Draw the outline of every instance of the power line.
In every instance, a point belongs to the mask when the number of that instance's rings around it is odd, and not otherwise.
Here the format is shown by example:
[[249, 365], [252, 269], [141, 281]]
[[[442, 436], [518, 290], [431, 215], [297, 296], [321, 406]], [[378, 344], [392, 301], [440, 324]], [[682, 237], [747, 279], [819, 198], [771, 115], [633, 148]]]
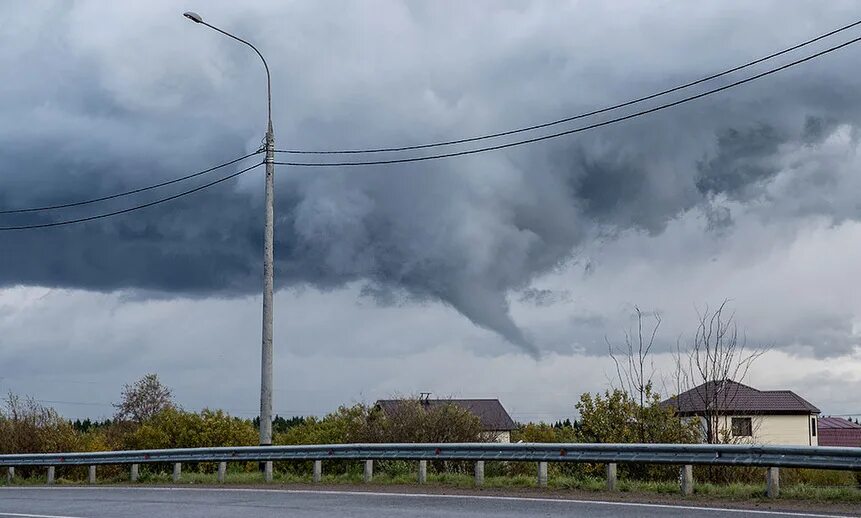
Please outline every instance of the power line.
[[[859, 37], [781, 66], [729, 84], [656, 107], [613, 119], [561, 132], [493, 146], [443, 154], [385, 160], [321, 163], [287, 162], [275, 162], [276, 165], [303, 167], [331, 167], [354, 166], [383, 165], [423, 161], [469, 155], [508, 148], [556, 138], [605, 126], [628, 120], [676, 106], [745, 84], [822, 56], [861, 41]], [[249, 171], [264, 163], [262, 162], [220, 179], [163, 199], [117, 211], [82, 218], [38, 224], [6, 227], [0, 227], [0, 231], [27, 230], [60, 226], [96, 220], [123, 214], [152, 206], [176, 199], [210, 187]], [[195, 177], [242, 160], [259, 153], [255, 152], [227, 163], [177, 179], [123, 193], [86, 201], [48, 207], [42, 207], [4, 211], [0, 213], [26, 212], [54, 209], [87, 204], [128, 195], [167, 185]], [[860, 21], [832, 32], [837, 32], [861, 23]], [[291, 151], [275, 150], [280, 153], [288, 153]]]
[[106, 218], [131, 212], [163, 203], [197, 192], [236, 177], [249, 171], [263, 164], [262, 162], [256, 164], [219, 179], [186, 191], [148, 203], [112, 212], [82, 218], [38, 224], [8, 227], [0, 227], [0, 231], [10, 231], [35, 229], [53, 227], [91, 221]]
[[861, 25], [861, 20], [852, 23], [793, 46], [721, 72], [655, 93], [608, 107], [544, 123], [500, 132], [465, 138], [417, 145], [379, 148], [338, 150], [277, 150], [277, 152], [292, 154], [309, 154], [313, 155], [378, 153], [414, 150], [453, 145], [478, 141], [540, 129], [592, 116], [636, 104], [659, 97], [703, 83], [744, 69], [794, 51], [854, 27]]
[[690, 102], [713, 94], [739, 86], [803, 63], [861, 41], [860, 37], [806, 57], [733, 83], [716, 88], [669, 103], [664, 104], [656, 107], [613, 119], [569, 130], [519, 141], [463, 151], [434, 155], [385, 160], [318, 163], [296, 162], [274, 162], [279, 165], [303, 167], [331, 167], [354, 166], [383, 165], [431, 160], [462, 156], [509, 148], [551, 139], [585, 131], [621, 122]]
[[260, 150], [255, 152], [198, 172], [175, 179], [144, 187], [120, 193], [87, 200], [56, 205], [14, 209], [0, 210], [0, 215], [7, 214], [27, 213], [61, 209], [85, 205], [108, 200], [119, 198], [162, 187], [190, 179], [203, 175], [239, 162], [260, 153]]
[[110, 403], [85, 402], [71, 401], [49, 400], [39, 399], [32, 399], [34, 401], [45, 404], [60, 404], [65, 405], [88, 406], [94, 406], [103, 407], [114, 406]]

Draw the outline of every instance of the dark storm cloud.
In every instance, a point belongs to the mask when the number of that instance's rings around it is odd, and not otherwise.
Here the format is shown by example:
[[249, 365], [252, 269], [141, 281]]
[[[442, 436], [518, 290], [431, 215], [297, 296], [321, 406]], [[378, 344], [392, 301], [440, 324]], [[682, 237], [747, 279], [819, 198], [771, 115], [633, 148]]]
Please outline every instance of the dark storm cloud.
[[[387, 304], [404, 293], [421, 300], [439, 300], [533, 354], [538, 350], [509, 316], [509, 293], [528, 288], [531, 279], [569, 261], [587, 236], [635, 228], [658, 234], [673, 217], [720, 194], [743, 202], [777, 175], [781, 145], [792, 138], [817, 146], [840, 122], [857, 123], [857, 116], [833, 94], [857, 88], [858, 76], [845, 67], [826, 81], [799, 73], [772, 80], [793, 82], [785, 88], [751, 86], [747, 91], [577, 138], [503, 153], [403, 167], [278, 171], [277, 282], [280, 287], [310, 285], [326, 289], [354, 281], [368, 282], [366, 293]], [[7, 115], [0, 127], [0, 207], [23, 207], [109, 194], [187, 173], [257, 148], [259, 103], [260, 73], [248, 55], [196, 27], [142, 20], [169, 34], [144, 46], [134, 35], [111, 32], [84, 34], [93, 21], [71, 7], [61, 13], [33, 13], [52, 40], [26, 38], [10, 51], [14, 30], [3, 38], [2, 64], [18, 66], [18, 74], [0, 87], [0, 104]], [[390, 9], [379, 21], [355, 20], [358, 32], [332, 31], [325, 39], [306, 26], [287, 37], [279, 24], [290, 17], [279, 10], [258, 34], [271, 53], [274, 71], [290, 71], [290, 78], [276, 75], [276, 102], [291, 109], [289, 122], [276, 121], [277, 136], [290, 147], [422, 142], [431, 136], [518, 125], [541, 114], [575, 113], [607, 102], [600, 81], [613, 81], [625, 63], [612, 70], [596, 65], [537, 30], [517, 41], [470, 46], [472, 31], [462, 31], [418, 55], [400, 55], [413, 47], [409, 37], [439, 41], [450, 21], [434, 9]], [[126, 288], [198, 295], [241, 295], [259, 291], [262, 215], [259, 170], [244, 180], [231, 182], [185, 199], [114, 219], [61, 228], [0, 234], [0, 286], [37, 285], [107, 291]], [[611, 93], [625, 99], [666, 83], [664, 75], [633, 64], [625, 81], [615, 81]], [[251, 15], [216, 8], [225, 24], [254, 35]], [[3, 226], [93, 213], [84, 208], [58, 215], [4, 216]], [[340, 26], [349, 16], [294, 5], [306, 17]], [[572, 90], [569, 69], [591, 76]], [[727, 227], [732, 216], [715, 208], [715, 225]], [[703, 65], [692, 63], [685, 77], [700, 75]], [[827, 65], [838, 69], [852, 59], [837, 57]], [[39, 81], [45, 68], [54, 70], [51, 80]], [[116, 201], [105, 208], [123, 208], [129, 201]], [[401, 46], [388, 44], [388, 38], [402, 38]], [[182, 53], [164, 43], [173, 39]]]
[[779, 146], [787, 140], [773, 127], [763, 124], [744, 130], [731, 129], [723, 131], [717, 137], [718, 148], [717, 153], [709, 159], [698, 164], [699, 177], [697, 181], [697, 187], [704, 194], [724, 193], [733, 198], [743, 197], [746, 191], [751, 187], [766, 181], [778, 173], [778, 167], [770, 159], [778, 152]]
[[549, 306], [562, 302], [571, 302], [571, 294], [566, 291], [557, 291], [546, 289], [527, 288], [521, 291], [519, 300], [522, 302], [530, 303], [540, 307]]

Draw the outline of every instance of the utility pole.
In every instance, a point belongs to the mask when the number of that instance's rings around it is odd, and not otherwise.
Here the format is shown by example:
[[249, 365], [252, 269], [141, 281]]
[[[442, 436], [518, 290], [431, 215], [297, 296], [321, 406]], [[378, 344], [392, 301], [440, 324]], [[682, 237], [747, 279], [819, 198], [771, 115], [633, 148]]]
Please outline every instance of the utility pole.
[[[260, 416], [260, 445], [272, 445], [272, 410], [273, 348], [273, 305], [274, 283], [274, 133], [272, 123], [270, 118], [266, 136], [265, 173], [265, 210], [264, 255], [263, 313], [262, 340], [261, 373]], [[271, 461], [267, 470], [271, 473]]]
[[[193, 12], [185, 12], [184, 16], [194, 22], [208, 27], [252, 48], [264, 63], [267, 79], [267, 91], [268, 123], [265, 138], [265, 215], [263, 273], [263, 309], [260, 400], [259, 433], [259, 445], [264, 446], [272, 445], [273, 347], [273, 306], [274, 284], [274, 163], [275, 141], [272, 119], [271, 98], [271, 76], [266, 60], [255, 46], [244, 40], [203, 21], [201, 16]], [[267, 461], [264, 465], [264, 474], [267, 481], [272, 480], [272, 461]]]

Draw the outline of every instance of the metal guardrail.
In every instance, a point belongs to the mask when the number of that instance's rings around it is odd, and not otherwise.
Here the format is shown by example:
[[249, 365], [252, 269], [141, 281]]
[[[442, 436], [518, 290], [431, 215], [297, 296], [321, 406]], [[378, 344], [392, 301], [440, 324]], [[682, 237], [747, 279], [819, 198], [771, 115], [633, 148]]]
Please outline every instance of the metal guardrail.
[[691, 465], [719, 465], [861, 470], [861, 448], [784, 446], [730, 445], [534, 443], [505, 444], [491, 443], [432, 443], [428, 444], [353, 444], [196, 448], [76, 453], [24, 454], [0, 455], [0, 466], [42, 466], [222, 462], [303, 460], [310, 461], [343, 460], [424, 460], [504, 461], [598, 463], [637, 463]]

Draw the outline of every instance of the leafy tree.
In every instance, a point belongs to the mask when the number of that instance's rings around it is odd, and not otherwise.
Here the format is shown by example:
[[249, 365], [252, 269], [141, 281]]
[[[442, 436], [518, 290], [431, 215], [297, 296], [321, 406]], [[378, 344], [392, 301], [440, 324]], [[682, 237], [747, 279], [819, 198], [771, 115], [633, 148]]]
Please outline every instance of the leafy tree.
[[220, 410], [203, 409], [200, 413], [186, 412], [172, 407], [162, 410], [131, 432], [127, 438], [128, 447], [135, 449], [181, 448], [229, 446], [249, 446], [257, 443], [258, 435], [250, 420], [233, 417]]
[[660, 405], [660, 395], [652, 389], [651, 384], [647, 384], [644, 390], [644, 406], [639, 406], [639, 401], [623, 390], [617, 389], [600, 394], [583, 393], [576, 407], [581, 415], [579, 435], [585, 442], [608, 443], [630, 443], [635, 442], [658, 443], [696, 443], [699, 436], [699, 429], [697, 423], [678, 419], [671, 407]]
[[111, 426], [112, 422], [109, 418], [102, 421], [93, 421], [88, 418], [83, 419], [85, 420], [77, 419], [71, 423], [72, 427], [79, 433], [87, 433], [91, 431], [106, 428]]
[[295, 445], [304, 444], [331, 444], [347, 442], [348, 430], [350, 422], [349, 409], [342, 407], [337, 411], [322, 418], [314, 417], [306, 417], [303, 422], [284, 431], [274, 431], [273, 442], [277, 444]]
[[4, 402], [4, 408], [0, 409], [0, 453], [43, 453], [80, 450], [81, 446], [78, 435], [68, 420], [62, 418], [53, 408], [42, 405], [33, 398], [20, 396], [10, 392]]
[[568, 420], [568, 426], [565, 426], [562, 422], [558, 422], [553, 425], [545, 423], [532, 423], [520, 424], [517, 429], [512, 434], [511, 438], [513, 442], [531, 442], [546, 443], [569, 442], [577, 442], [578, 435], [575, 429]]
[[369, 409], [367, 422], [355, 432], [362, 438], [366, 438], [373, 442], [425, 443], [448, 442], [484, 442], [491, 437], [486, 437], [480, 419], [466, 409], [451, 403], [427, 405], [416, 399], [406, 399], [386, 414], [378, 409]]
[[558, 429], [571, 428], [579, 428], [579, 423], [576, 421], [572, 422], [568, 417], [563, 421], [556, 421], [553, 425], [553, 427]]
[[121, 402], [113, 405], [117, 410], [115, 420], [129, 420], [139, 424], [151, 419], [164, 410], [175, 408], [173, 400], [172, 391], [161, 383], [156, 373], [149, 373], [132, 385], [126, 384], [122, 391]]
[[378, 443], [383, 442], [399, 443], [422, 442], [482, 442], [486, 440], [479, 418], [467, 410], [452, 404], [426, 406], [416, 399], [403, 401], [393, 412], [387, 414], [377, 407], [361, 404], [341, 408], [323, 418], [309, 417], [298, 424], [275, 436], [275, 443], [280, 444]]
[[[300, 416], [296, 416], [286, 419], [276, 414], [272, 423], [272, 429], [273, 433], [283, 433], [293, 427], [304, 423], [307, 418]], [[260, 420], [258, 416], [253, 419], [253, 424], [255, 428], [259, 429]]]
[[[583, 393], [576, 406], [581, 416], [578, 434], [583, 442], [608, 443], [697, 443], [700, 435], [699, 423], [678, 419], [671, 407], [661, 405], [659, 394], [653, 391], [650, 383], [645, 386], [643, 396], [644, 406], [639, 405], [639, 394], [636, 399], [623, 390], [617, 389], [600, 394]], [[627, 476], [649, 479], [668, 479], [678, 475], [672, 467], [633, 464], [620, 467]], [[601, 471], [598, 466], [587, 466], [586, 471], [596, 475]]]

